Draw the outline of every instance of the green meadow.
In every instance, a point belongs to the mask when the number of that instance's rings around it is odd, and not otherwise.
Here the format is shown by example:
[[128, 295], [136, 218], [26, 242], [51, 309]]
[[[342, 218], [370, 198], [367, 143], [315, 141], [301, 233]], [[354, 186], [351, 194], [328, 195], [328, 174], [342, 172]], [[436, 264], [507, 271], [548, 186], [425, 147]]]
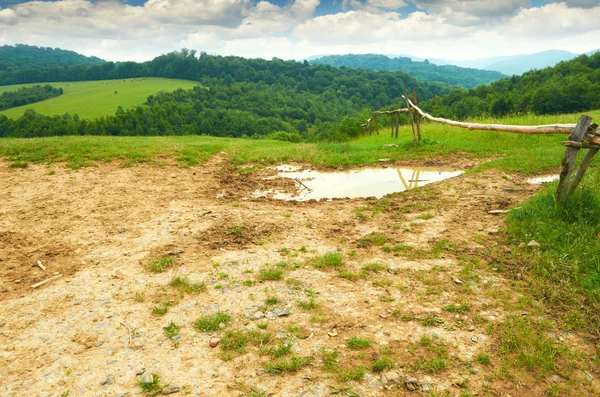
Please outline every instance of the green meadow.
[[76, 82], [58, 82], [0, 86], [0, 94], [7, 91], [12, 91], [24, 87], [49, 84], [57, 88], [63, 88], [64, 93], [58, 97], [35, 103], [5, 110], [0, 113], [10, 118], [18, 118], [28, 109], [33, 109], [39, 113], [46, 115], [61, 115], [66, 113], [75, 114], [82, 118], [91, 119], [114, 114], [119, 105], [126, 109], [132, 106], [138, 106], [146, 102], [148, 96], [161, 91], [173, 91], [179, 88], [189, 89], [199, 84], [196, 82], [187, 80], [160, 78], [135, 78], [133, 79], [107, 80]]
[[[439, 124], [422, 123], [422, 133], [424, 140], [420, 143], [413, 143], [410, 125], [401, 127], [398, 139], [391, 138], [389, 128], [381, 128], [380, 135], [367, 136], [341, 143], [293, 143], [270, 140], [243, 139], [202, 136], [136, 137], [74, 136], [23, 139], [5, 138], [0, 140], [0, 156], [18, 164], [62, 162], [73, 168], [88, 166], [96, 162], [121, 161], [125, 166], [137, 163], [152, 163], [157, 157], [171, 156], [182, 165], [189, 166], [200, 164], [215, 153], [223, 151], [228, 153], [233, 163], [268, 163], [299, 162], [321, 166], [336, 167], [378, 163], [379, 159], [386, 158], [392, 160], [419, 160], [446, 156], [458, 153], [466, 158], [477, 158], [486, 159], [475, 171], [495, 168], [517, 173], [532, 174], [558, 169], [564, 150], [560, 142], [567, 139], [567, 135], [522, 135], [502, 132], [472, 131]], [[508, 117], [500, 119], [478, 119], [479, 122], [532, 125], [555, 123], [576, 123], [580, 114], [569, 115]], [[596, 119], [600, 119], [600, 111], [586, 112]], [[387, 144], [398, 144], [398, 147], [382, 147]]]

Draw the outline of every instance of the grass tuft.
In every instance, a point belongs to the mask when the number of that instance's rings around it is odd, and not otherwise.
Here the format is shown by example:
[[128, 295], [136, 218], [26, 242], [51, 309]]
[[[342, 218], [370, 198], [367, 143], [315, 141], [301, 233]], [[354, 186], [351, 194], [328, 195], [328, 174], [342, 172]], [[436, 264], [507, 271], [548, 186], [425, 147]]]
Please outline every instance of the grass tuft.
[[194, 323], [194, 327], [202, 331], [216, 331], [221, 329], [220, 323], [222, 323], [226, 325], [231, 322], [231, 316], [225, 313], [219, 312], [211, 315], [203, 315]]
[[347, 341], [347, 345], [350, 349], [355, 350], [359, 350], [367, 348], [371, 346], [372, 342], [371, 340], [364, 338], [357, 337], [355, 336]]
[[158, 273], [164, 272], [166, 269], [172, 267], [174, 263], [172, 258], [168, 257], [169, 256], [165, 256], [161, 258], [156, 260], [151, 261], [148, 267], [151, 272]]
[[343, 259], [341, 254], [337, 252], [328, 252], [323, 255], [317, 258], [314, 262], [314, 266], [319, 269], [336, 268], [340, 267], [343, 263]]

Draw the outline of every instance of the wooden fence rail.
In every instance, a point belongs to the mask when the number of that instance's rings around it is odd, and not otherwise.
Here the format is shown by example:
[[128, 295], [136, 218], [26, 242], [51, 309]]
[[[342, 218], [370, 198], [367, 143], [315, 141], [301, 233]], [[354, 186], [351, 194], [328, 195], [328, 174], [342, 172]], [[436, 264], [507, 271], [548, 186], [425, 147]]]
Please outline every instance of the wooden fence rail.
[[[363, 125], [365, 132], [372, 134], [371, 121], [376, 120], [376, 132], [379, 134], [378, 115], [388, 114], [392, 115], [392, 137], [398, 137], [399, 114], [408, 113], [412, 128], [414, 140], [421, 141], [421, 133], [419, 116], [430, 121], [472, 130], [495, 131], [530, 135], [539, 134], [569, 134], [568, 140], [560, 143], [567, 148], [560, 167], [560, 180], [556, 195], [557, 201], [561, 204], [565, 203], [568, 198], [577, 188], [594, 156], [600, 151], [600, 127], [592, 122], [592, 118], [582, 114], [577, 124], [556, 124], [533, 126], [473, 123], [461, 122], [433, 116], [422, 111], [418, 106], [416, 92], [413, 92], [414, 103], [405, 92], [403, 96], [408, 108], [385, 111], [379, 111]], [[577, 155], [582, 148], [588, 150], [574, 178], [573, 174]]]

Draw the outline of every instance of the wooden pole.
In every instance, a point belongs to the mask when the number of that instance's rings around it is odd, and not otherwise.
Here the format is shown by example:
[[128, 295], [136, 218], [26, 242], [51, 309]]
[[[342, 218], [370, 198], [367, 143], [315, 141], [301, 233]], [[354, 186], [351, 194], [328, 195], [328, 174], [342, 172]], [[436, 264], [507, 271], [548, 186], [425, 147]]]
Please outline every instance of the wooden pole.
[[379, 134], [379, 126], [378, 119], [378, 115], [376, 112], [375, 116], [376, 132], [378, 136]]
[[435, 117], [423, 112], [419, 107], [415, 106], [406, 95], [402, 97], [406, 99], [408, 105], [418, 112], [422, 117], [431, 121], [467, 129], [472, 130], [497, 131], [524, 134], [570, 134], [576, 126], [576, 124], [560, 124], [533, 126], [504, 125], [500, 124], [485, 124], [461, 122]]
[[572, 184], [569, 191], [569, 195], [573, 193], [576, 189], [583, 178], [587, 168], [590, 163], [599, 150], [600, 149], [589, 149], [584, 158], [581, 164]]
[[[557, 202], [561, 204], [565, 203], [569, 195], [571, 190], [570, 186], [572, 173], [574, 169], [577, 152], [581, 149], [573, 147], [567, 147], [566, 152], [562, 160], [560, 170], [560, 180], [556, 195]], [[582, 114], [577, 124], [569, 136], [569, 141], [576, 142], [581, 142], [592, 122], [592, 118]]]
[[395, 138], [398, 138], [399, 129], [400, 121], [400, 114], [398, 113], [396, 113], [396, 125], [395, 134]]
[[404, 97], [405, 98], [409, 112], [409, 118], [411, 123], [413, 134], [414, 140], [416, 140], [416, 135], [414, 122], [412, 113], [413, 111], [410, 101], [405, 91], [403, 98]]
[[394, 113], [390, 113], [391, 117], [391, 136], [393, 139], [394, 135], [394, 131], [395, 119], [395, 115]]
[[[420, 143], [421, 139], [421, 134], [420, 121], [419, 116], [415, 114], [416, 122], [417, 126], [418, 140]], [[413, 90], [413, 97], [415, 106], [418, 106], [418, 101], [417, 97], [416, 90]]]

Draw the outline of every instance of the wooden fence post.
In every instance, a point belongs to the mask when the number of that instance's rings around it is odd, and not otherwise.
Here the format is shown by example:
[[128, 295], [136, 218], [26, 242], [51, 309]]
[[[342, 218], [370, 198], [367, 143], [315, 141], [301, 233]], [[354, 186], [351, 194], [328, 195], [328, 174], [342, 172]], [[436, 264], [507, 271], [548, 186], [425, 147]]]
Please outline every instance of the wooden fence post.
[[405, 91], [404, 96], [408, 109], [409, 116], [412, 128], [414, 140], [418, 139], [417, 138], [416, 135], [414, 122], [413, 117], [413, 110], [409, 102], [409, 100], [406, 92]]
[[[417, 127], [418, 139], [419, 143], [421, 140], [421, 132], [419, 115], [415, 113], [416, 123]], [[413, 95], [414, 103], [417, 107], [418, 105], [418, 101], [416, 91], [417, 90], [413, 90]]]
[[[571, 178], [575, 165], [576, 158], [579, 148], [573, 147], [567, 147], [566, 152], [562, 160], [560, 170], [560, 180], [556, 195], [557, 202], [564, 204], [573, 190], [571, 186]], [[582, 141], [592, 122], [592, 118], [582, 114], [577, 124], [569, 136], [569, 141], [574, 142], [582, 142]], [[585, 173], [585, 168], [580, 168], [579, 173], [578, 171], [579, 180], [576, 179], [577, 185]], [[588, 165], [592, 155], [588, 153], [589, 156]]]

